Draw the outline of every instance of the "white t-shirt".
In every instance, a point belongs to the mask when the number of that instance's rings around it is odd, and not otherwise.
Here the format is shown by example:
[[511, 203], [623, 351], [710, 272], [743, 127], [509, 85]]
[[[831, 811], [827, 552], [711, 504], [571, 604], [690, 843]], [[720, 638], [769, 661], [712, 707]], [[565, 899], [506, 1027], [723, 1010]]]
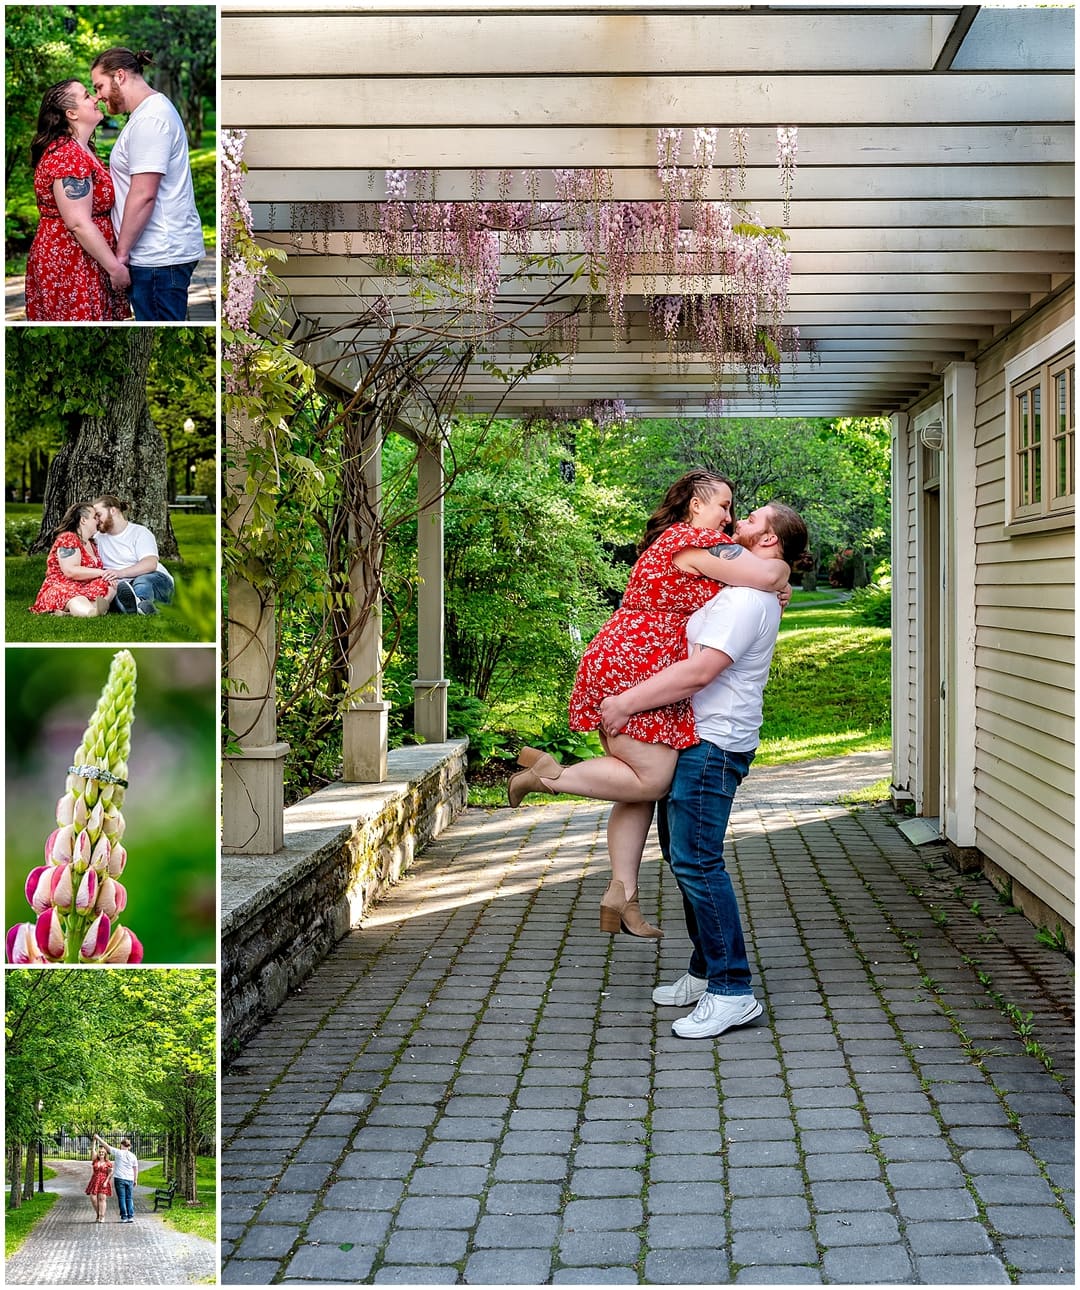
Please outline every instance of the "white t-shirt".
[[[156, 559], [158, 554], [156, 539], [150, 530], [144, 526], [129, 522], [120, 534], [98, 532], [95, 539], [105, 569], [119, 569], [126, 568], [151, 555]], [[164, 565], [159, 560], [155, 571], [171, 577]]]
[[135, 1154], [122, 1148], [113, 1148], [112, 1152], [114, 1165], [113, 1175], [115, 1179], [133, 1181], [137, 1175], [138, 1163]]
[[732, 751], [752, 751], [758, 743], [762, 718], [762, 696], [766, 684], [781, 617], [780, 605], [775, 593], [728, 586], [689, 618], [686, 631], [691, 650], [698, 644], [725, 652], [734, 663], [692, 697], [693, 707], [699, 738]]
[[160, 93], [153, 93], [136, 107], [121, 132], [109, 158], [109, 167], [116, 192], [111, 221], [118, 235], [133, 174], [154, 173], [162, 176], [153, 210], [131, 253], [130, 263], [138, 267], [160, 267], [187, 263], [201, 259], [205, 252], [201, 221], [195, 204], [187, 141], [182, 122], [170, 100]]

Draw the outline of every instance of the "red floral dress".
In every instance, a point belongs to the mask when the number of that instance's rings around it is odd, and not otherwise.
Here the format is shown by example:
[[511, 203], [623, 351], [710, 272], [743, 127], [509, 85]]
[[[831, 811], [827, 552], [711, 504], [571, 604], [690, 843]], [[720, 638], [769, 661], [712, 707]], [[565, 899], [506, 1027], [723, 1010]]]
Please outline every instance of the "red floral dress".
[[25, 285], [26, 315], [29, 321], [114, 321], [126, 319], [129, 313], [124, 293], [114, 291], [103, 268], [86, 252], [63, 222], [53, 192], [54, 181], [68, 177], [89, 178], [92, 182], [92, 220], [111, 248], [116, 246], [110, 215], [114, 202], [114, 187], [106, 166], [70, 137], [50, 144], [33, 174], [35, 194], [41, 220], [28, 256]]
[[[718, 531], [681, 523], [670, 526], [650, 545], [633, 566], [621, 606], [591, 642], [582, 657], [569, 703], [569, 723], [572, 730], [594, 730], [600, 728], [600, 703], [606, 697], [621, 692], [688, 655], [686, 624], [691, 614], [711, 600], [723, 584], [693, 572], [681, 570], [671, 562], [674, 555], [685, 548], [707, 548], [732, 540]], [[679, 749], [698, 743], [690, 699], [634, 715], [623, 731], [643, 743], [660, 743]]]
[[111, 586], [104, 578], [80, 581], [67, 577], [59, 563], [61, 550], [80, 552], [82, 567], [103, 569], [103, 564], [94, 542], [83, 543], [76, 533], [64, 533], [56, 538], [47, 558], [45, 579], [34, 603], [30, 607], [30, 611], [36, 613], [51, 613], [65, 609], [68, 602], [75, 596], [84, 596], [91, 600], [108, 594]]
[[103, 1195], [108, 1196], [112, 1195], [111, 1181], [113, 1166], [110, 1160], [103, 1161], [95, 1159], [92, 1163], [92, 1174], [84, 1193], [89, 1196]]

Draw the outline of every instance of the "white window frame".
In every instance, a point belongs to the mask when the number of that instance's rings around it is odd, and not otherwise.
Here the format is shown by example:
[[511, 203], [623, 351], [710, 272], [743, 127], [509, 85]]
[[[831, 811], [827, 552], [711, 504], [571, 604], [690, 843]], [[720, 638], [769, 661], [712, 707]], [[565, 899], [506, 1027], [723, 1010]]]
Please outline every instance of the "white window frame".
[[[1050, 366], [1074, 344], [1075, 324], [1071, 318], [1007, 362], [1005, 368], [1005, 529], [1007, 537], [1074, 527], [1075, 520], [1075, 494], [1061, 500], [1052, 496], [1055, 474], [1053, 453], [1055, 413]], [[1016, 423], [1016, 388], [1028, 375], [1040, 377], [1042, 427], [1041, 452], [1041, 472], [1043, 497], [1037, 506], [1021, 506], [1017, 493], [1017, 464], [1019, 427]]]

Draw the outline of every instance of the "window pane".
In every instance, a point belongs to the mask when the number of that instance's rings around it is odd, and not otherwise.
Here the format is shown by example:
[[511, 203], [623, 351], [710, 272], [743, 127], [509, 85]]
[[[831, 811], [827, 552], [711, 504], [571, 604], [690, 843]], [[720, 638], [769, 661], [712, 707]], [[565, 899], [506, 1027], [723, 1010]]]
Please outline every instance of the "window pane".
[[1066, 371], [1058, 374], [1055, 380], [1056, 392], [1058, 433], [1062, 433], [1068, 428], [1068, 379]]
[[1041, 387], [1036, 386], [1031, 392], [1032, 402], [1032, 443], [1037, 444], [1041, 442]]
[[1020, 503], [1022, 506], [1030, 503], [1030, 496], [1029, 457], [1026, 453], [1020, 457], [1019, 466], [1020, 464]]
[[1036, 451], [1033, 455], [1033, 462], [1032, 503], [1039, 503], [1042, 499], [1042, 454]]
[[1057, 440], [1056, 463], [1056, 489], [1055, 496], [1060, 497], [1065, 496], [1071, 491], [1069, 487], [1068, 456], [1067, 450], [1068, 442], [1067, 438], [1063, 436]]
[[1029, 443], [1028, 408], [1028, 397], [1026, 393], [1019, 396], [1018, 403], [1019, 444], [1021, 448], [1027, 447]]

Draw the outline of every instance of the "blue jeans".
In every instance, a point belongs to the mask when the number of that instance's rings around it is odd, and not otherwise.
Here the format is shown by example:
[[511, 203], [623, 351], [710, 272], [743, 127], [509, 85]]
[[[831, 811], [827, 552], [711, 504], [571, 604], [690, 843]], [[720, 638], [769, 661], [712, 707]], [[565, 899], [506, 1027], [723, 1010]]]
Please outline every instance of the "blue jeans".
[[[172, 579], [166, 574], [156, 571], [146, 574], [139, 575], [129, 580], [138, 599], [150, 601], [157, 604], [168, 604], [173, 600], [174, 586]], [[136, 608], [125, 608], [119, 595], [112, 601], [112, 607], [116, 612], [127, 613], [137, 612]]]
[[704, 741], [680, 752], [674, 777], [661, 817], [660, 845], [682, 892], [687, 929], [693, 946], [688, 972], [701, 979], [708, 979], [708, 992], [723, 995], [744, 995], [751, 992], [751, 977], [736, 896], [724, 861], [723, 844], [735, 793], [750, 767], [755, 752], [735, 752]]
[[114, 1185], [121, 1219], [134, 1217], [133, 1194], [134, 1184], [132, 1180], [114, 1178]]
[[187, 316], [187, 297], [189, 285], [198, 261], [188, 263], [158, 267], [128, 266], [131, 277], [131, 285], [128, 293], [135, 319], [141, 322], [166, 321], [185, 321]]

